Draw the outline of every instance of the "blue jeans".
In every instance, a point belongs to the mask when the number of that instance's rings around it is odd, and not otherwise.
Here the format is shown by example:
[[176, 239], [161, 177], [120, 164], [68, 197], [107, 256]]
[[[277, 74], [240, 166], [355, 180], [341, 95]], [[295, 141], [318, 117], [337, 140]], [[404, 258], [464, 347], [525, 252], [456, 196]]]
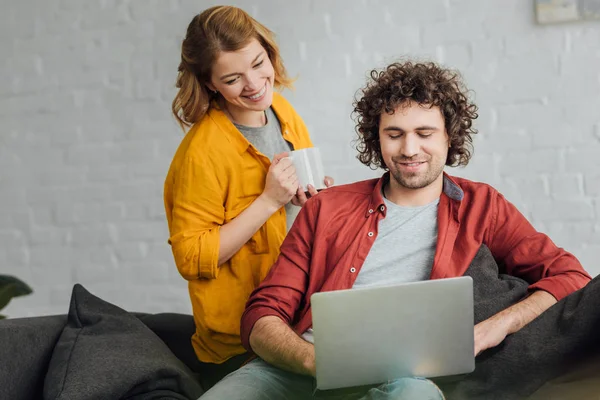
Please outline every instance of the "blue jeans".
[[312, 399], [337, 400], [443, 400], [444, 396], [437, 386], [427, 379], [417, 378], [402, 378], [377, 386], [370, 386], [322, 391], [315, 390], [315, 380], [311, 377], [296, 374], [282, 370], [259, 359], [255, 359], [238, 370], [231, 373], [224, 378], [202, 396], [201, 400], [297, 400]]

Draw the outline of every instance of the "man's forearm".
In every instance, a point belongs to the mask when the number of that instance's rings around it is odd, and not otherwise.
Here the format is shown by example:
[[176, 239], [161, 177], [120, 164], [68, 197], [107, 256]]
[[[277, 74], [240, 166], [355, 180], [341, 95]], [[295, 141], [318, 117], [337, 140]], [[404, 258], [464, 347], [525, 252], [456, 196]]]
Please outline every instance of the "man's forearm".
[[508, 318], [510, 322], [508, 334], [514, 333], [520, 330], [557, 302], [554, 296], [543, 290], [539, 290], [534, 292], [529, 296], [520, 302], [497, 314], [498, 317]]
[[296, 373], [306, 375], [315, 376], [315, 363], [314, 346], [300, 337], [284, 322], [280, 318], [273, 316], [266, 316], [259, 319], [255, 324], [250, 335], [249, 339], [252, 350], [265, 361], [282, 369]]

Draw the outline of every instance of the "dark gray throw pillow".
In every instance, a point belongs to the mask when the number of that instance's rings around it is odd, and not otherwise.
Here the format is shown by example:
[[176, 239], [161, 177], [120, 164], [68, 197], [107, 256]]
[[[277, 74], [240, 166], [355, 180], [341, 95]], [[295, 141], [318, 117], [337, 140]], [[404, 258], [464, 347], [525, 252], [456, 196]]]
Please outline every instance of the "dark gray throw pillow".
[[54, 349], [44, 384], [44, 398], [49, 400], [62, 399], [94, 399], [98, 400], [133, 399], [138, 400], [161, 399], [197, 399], [203, 391], [189, 370], [150, 329], [145, 326], [139, 319], [118, 307], [106, 302], [90, 293], [81, 284], [76, 284], [73, 289], [67, 323]]

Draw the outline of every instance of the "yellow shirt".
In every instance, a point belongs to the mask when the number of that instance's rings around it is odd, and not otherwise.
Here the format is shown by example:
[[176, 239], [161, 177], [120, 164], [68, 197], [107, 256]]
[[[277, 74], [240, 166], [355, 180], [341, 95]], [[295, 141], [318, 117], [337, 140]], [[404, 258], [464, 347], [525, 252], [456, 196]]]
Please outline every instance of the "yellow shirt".
[[[172, 249], [178, 270], [188, 283], [196, 328], [192, 343], [198, 358], [202, 362], [221, 363], [234, 356], [245, 352], [240, 339], [240, 319], [249, 295], [265, 277], [276, 259], [286, 233], [286, 217], [284, 207], [275, 213], [229, 261], [219, 266], [218, 261], [220, 227], [233, 219], [249, 206], [263, 191], [270, 160], [249, 143], [222, 111], [212, 107], [203, 119], [191, 127], [178, 148], [170, 167], [164, 186], [164, 199]], [[288, 101], [275, 92], [272, 107], [280, 122], [283, 137], [296, 149], [313, 147], [305, 124]]]

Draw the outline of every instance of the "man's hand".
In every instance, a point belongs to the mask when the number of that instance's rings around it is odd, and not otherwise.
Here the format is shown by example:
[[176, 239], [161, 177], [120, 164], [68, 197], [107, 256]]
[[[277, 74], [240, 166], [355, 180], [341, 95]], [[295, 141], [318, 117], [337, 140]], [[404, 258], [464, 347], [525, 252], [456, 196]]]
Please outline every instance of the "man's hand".
[[536, 318], [547, 309], [556, 303], [554, 296], [549, 293], [542, 290], [538, 290], [520, 302], [477, 324], [474, 329], [474, 351], [475, 357], [483, 351], [494, 347], [500, 344], [509, 335], [518, 331]]
[[483, 351], [497, 346], [504, 340], [509, 333], [510, 322], [508, 318], [500, 316], [500, 314], [496, 314], [496, 315], [488, 319], [477, 324], [474, 329], [474, 351], [475, 357]]

